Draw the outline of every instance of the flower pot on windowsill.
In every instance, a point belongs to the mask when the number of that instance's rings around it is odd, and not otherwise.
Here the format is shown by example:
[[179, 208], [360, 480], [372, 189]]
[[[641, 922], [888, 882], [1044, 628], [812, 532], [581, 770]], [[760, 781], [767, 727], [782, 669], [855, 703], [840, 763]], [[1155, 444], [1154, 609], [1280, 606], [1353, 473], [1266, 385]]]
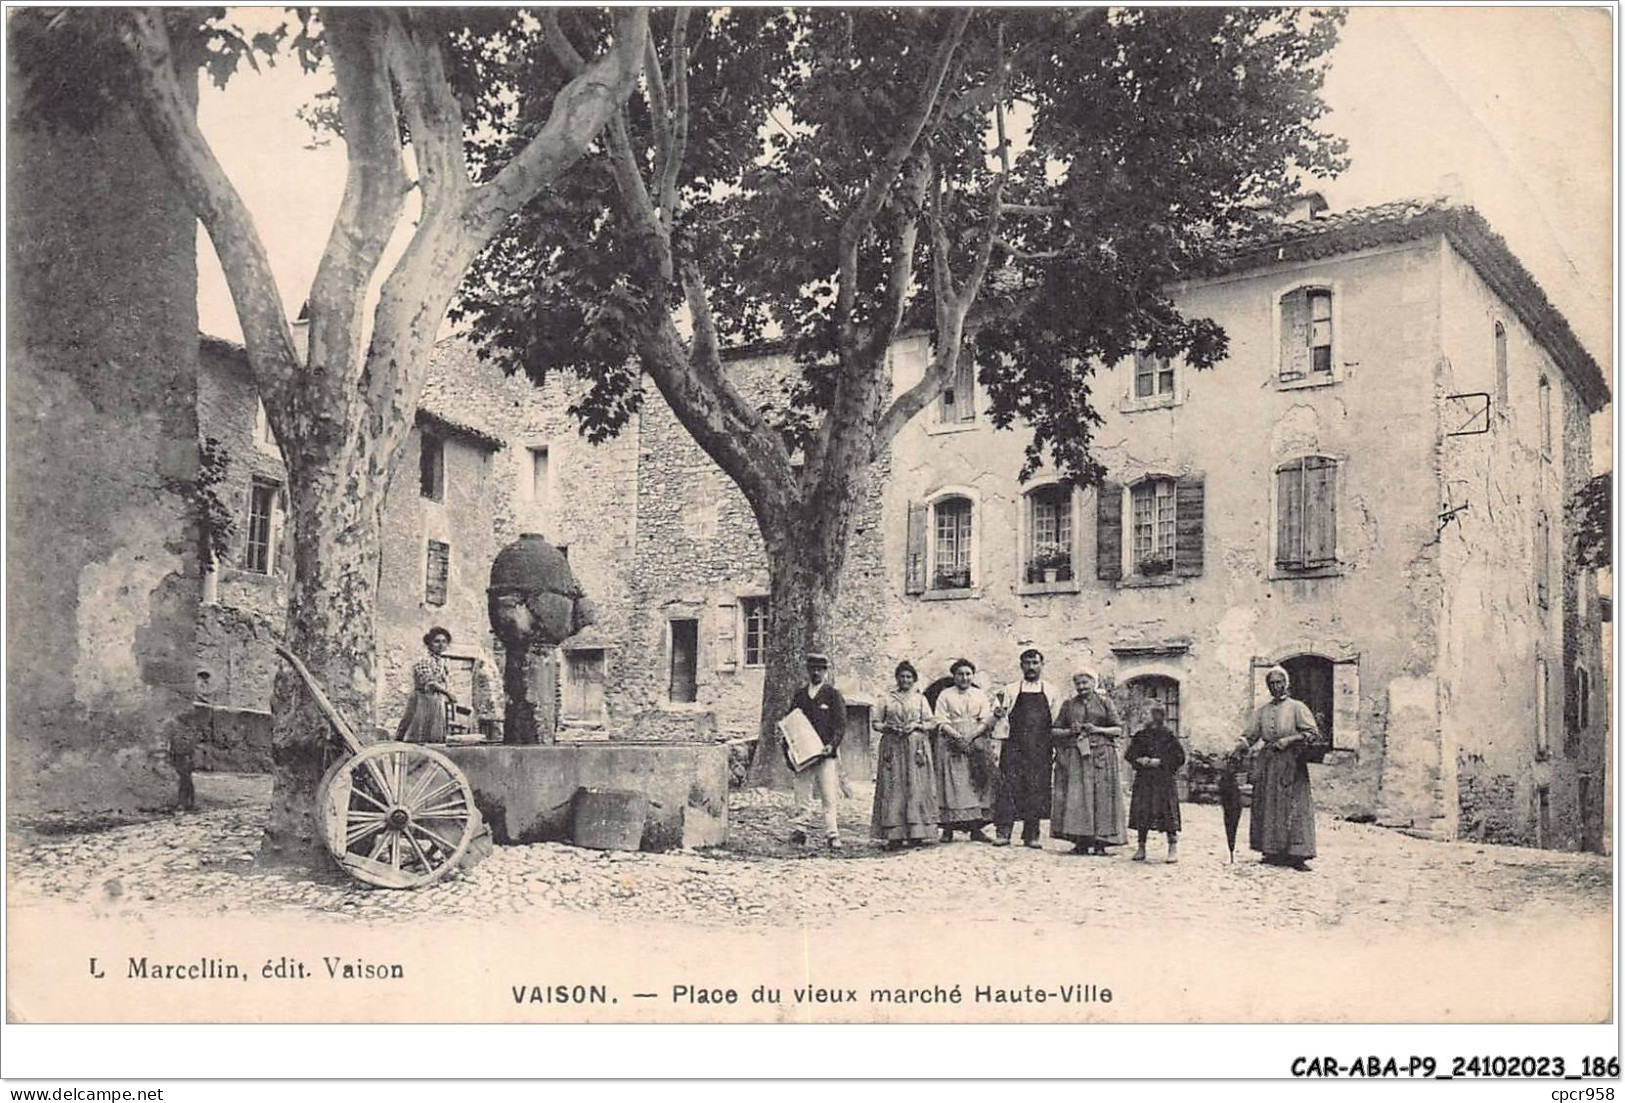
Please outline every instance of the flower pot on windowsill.
[[968, 568], [954, 570], [940, 571], [935, 576], [935, 588], [941, 590], [966, 589], [970, 588], [970, 572]]
[[1149, 559], [1142, 561], [1139, 565], [1139, 573], [1145, 576], [1153, 577], [1166, 575], [1172, 572], [1173, 564], [1172, 559]]

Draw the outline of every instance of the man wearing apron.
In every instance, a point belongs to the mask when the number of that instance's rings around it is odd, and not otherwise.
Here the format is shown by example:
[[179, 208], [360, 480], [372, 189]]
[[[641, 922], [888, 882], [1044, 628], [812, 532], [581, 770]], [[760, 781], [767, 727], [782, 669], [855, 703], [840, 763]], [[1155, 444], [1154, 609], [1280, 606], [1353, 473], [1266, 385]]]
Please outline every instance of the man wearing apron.
[[1039, 849], [1040, 821], [1049, 817], [1053, 750], [1051, 730], [1065, 698], [1056, 687], [1042, 679], [1043, 654], [1033, 647], [1020, 654], [1022, 680], [1002, 688], [995, 709], [995, 717], [1009, 717], [1008, 733], [1000, 753], [1001, 786], [994, 807], [995, 845], [1009, 846], [1015, 820], [1021, 820], [1023, 845]]

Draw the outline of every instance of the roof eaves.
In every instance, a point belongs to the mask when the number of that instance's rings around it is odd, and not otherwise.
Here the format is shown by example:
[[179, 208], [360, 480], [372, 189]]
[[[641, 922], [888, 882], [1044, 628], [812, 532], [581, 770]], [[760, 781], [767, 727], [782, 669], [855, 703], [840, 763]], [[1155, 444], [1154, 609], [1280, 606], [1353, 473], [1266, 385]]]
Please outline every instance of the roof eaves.
[[461, 437], [492, 451], [500, 450], [506, 447], [506, 443], [502, 438], [479, 428], [463, 423], [431, 410], [419, 407], [416, 417], [417, 422], [445, 435]]

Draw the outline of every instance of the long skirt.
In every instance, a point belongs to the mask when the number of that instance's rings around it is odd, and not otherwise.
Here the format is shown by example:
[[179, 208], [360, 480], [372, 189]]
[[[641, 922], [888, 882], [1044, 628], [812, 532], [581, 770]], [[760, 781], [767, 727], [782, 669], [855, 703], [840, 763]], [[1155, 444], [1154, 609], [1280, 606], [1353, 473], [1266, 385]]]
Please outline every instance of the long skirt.
[[1249, 844], [1252, 850], [1271, 856], [1307, 859], [1316, 856], [1316, 845], [1313, 804], [1307, 767], [1301, 756], [1289, 750], [1279, 751], [1265, 749], [1258, 755], [1253, 768], [1254, 783], [1249, 831]]
[[939, 819], [937, 785], [929, 736], [921, 731], [902, 735], [891, 733], [884, 734], [880, 741], [870, 836], [887, 841], [934, 839]]
[[1128, 827], [1137, 831], [1157, 831], [1177, 833], [1183, 828], [1174, 771], [1160, 768], [1142, 768], [1135, 772], [1128, 816]]
[[1095, 841], [1103, 844], [1120, 845], [1126, 841], [1123, 826], [1123, 806], [1118, 761], [1114, 744], [1108, 740], [1096, 740], [1091, 754], [1085, 758], [1073, 739], [1065, 739], [1057, 749], [1053, 784], [1051, 836], [1076, 842]]
[[413, 692], [406, 710], [396, 730], [394, 740], [404, 742], [442, 744], [447, 740], [447, 720], [445, 699], [441, 694], [430, 692]]
[[1001, 781], [994, 809], [994, 822], [1002, 826], [1009, 826], [1019, 819], [1036, 828], [1038, 821], [1049, 818], [1051, 791], [1051, 743], [1048, 735], [1011, 735], [1003, 744], [1000, 754], [1000, 769]]
[[972, 750], [962, 749], [955, 738], [939, 732], [934, 738], [934, 748], [939, 806], [939, 822], [945, 827], [978, 828], [990, 821], [991, 814], [991, 784], [977, 785], [972, 770]]

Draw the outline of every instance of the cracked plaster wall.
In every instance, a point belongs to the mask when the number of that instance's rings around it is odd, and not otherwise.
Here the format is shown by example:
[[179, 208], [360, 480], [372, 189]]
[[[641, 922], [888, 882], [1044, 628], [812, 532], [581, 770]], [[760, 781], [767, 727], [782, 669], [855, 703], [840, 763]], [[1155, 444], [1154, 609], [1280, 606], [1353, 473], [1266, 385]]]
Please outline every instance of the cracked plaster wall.
[[197, 472], [195, 220], [177, 195], [134, 119], [120, 113], [89, 134], [44, 133], [19, 118], [19, 97], [12, 97], [9, 116], [8, 484], [7, 753], [11, 810], [23, 813], [123, 812], [165, 806], [175, 799], [175, 778], [166, 758], [170, 737], [189, 721], [194, 675], [191, 628], [199, 599], [195, 536], [182, 486]]
[[[1061, 681], [1078, 665], [1093, 665], [1118, 682], [1151, 672], [1179, 678], [1182, 733], [1197, 750], [1228, 749], [1254, 703], [1252, 663], [1310, 651], [1335, 660], [1358, 656], [1359, 691], [1356, 752], [1335, 766], [1315, 767], [1320, 804], [1341, 812], [1375, 813], [1385, 751], [1390, 681], [1434, 677], [1438, 588], [1432, 526], [1435, 476], [1432, 395], [1437, 278], [1429, 250], [1399, 249], [1238, 276], [1184, 288], [1177, 296], [1186, 312], [1219, 320], [1230, 336], [1230, 355], [1209, 372], [1179, 371], [1176, 406], [1130, 411], [1131, 367], [1103, 369], [1093, 389], [1106, 423], [1096, 431], [1097, 451], [1112, 480], [1125, 482], [1146, 474], [1201, 475], [1205, 478], [1204, 573], [1168, 584], [1135, 585], [1099, 580], [1096, 571], [1096, 490], [1075, 495], [1077, 592], [1023, 594], [1022, 435], [981, 425], [966, 431], [935, 431], [930, 410], [901, 433], [893, 447], [893, 475], [885, 489], [885, 584], [876, 601], [886, 612], [889, 654], [912, 657], [928, 678], [961, 653], [979, 663], [981, 684], [993, 686], [1018, 676], [1016, 656], [1029, 641], [1047, 652], [1049, 675]], [[1275, 577], [1271, 551], [1275, 464], [1311, 452], [1340, 458], [1339, 555], [1345, 566], [1336, 578]], [[903, 594], [907, 506], [948, 485], [975, 488], [979, 502], [978, 586], [962, 601]], [[1338, 299], [1340, 383], [1283, 391], [1274, 380], [1275, 340], [1271, 317], [1279, 292], [1305, 279], [1333, 282]], [[899, 352], [899, 387], [923, 364], [924, 347]], [[1113, 650], [1158, 643], [1185, 650], [1149, 658]], [[1419, 755], [1438, 758], [1436, 732], [1422, 731]]]
[[[1507, 331], [1507, 402], [1493, 398], [1486, 434], [1444, 438], [1441, 508], [1458, 510], [1440, 532], [1446, 587], [1442, 621], [1441, 696], [1447, 763], [1453, 766], [1461, 836], [1570, 849], [1582, 846], [1586, 817], [1593, 817], [1594, 847], [1601, 847], [1607, 727], [1600, 677], [1602, 658], [1597, 602], [1589, 601], [1583, 617], [1577, 608], [1578, 587], [1596, 583], [1575, 569], [1566, 503], [1591, 475], [1589, 412], [1563, 374], [1466, 262], [1447, 248], [1441, 258], [1446, 323], [1441, 385], [1445, 393], [1483, 392], [1497, 396], [1494, 325], [1499, 320]], [[1543, 510], [1551, 523], [1551, 558], [1545, 607], [1537, 598], [1536, 517]], [[1579, 729], [1570, 699], [1576, 662], [1588, 668], [1594, 681], [1591, 724]], [[1552, 448], [1541, 449], [1539, 382], [1543, 374], [1552, 384]], [[1547, 662], [1545, 755], [1537, 747], [1538, 661]], [[1539, 790], [1546, 789], [1547, 826], [1540, 828]], [[1587, 777], [1590, 809], [1580, 805], [1580, 778]]]

